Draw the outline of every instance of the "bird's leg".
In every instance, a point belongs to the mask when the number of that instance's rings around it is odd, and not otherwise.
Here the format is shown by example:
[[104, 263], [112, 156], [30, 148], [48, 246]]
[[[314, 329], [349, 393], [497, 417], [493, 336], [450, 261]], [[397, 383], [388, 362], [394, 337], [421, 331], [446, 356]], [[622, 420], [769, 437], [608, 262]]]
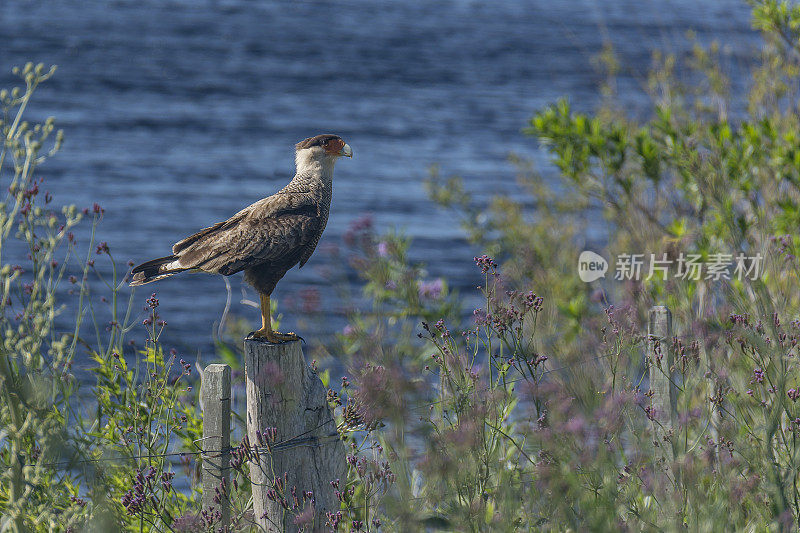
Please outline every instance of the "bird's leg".
[[272, 337], [273, 333], [271, 326], [270, 299], [270, 296], [259, 293], [260, 299], [260, 306], [262, 321], [262, 328], [251, 333], [252, 337], [264, 338], [268, 338]]
[[293, 333], [286, 334], [278, 332], [272, 330], [271, 322], [270, 295], [260, 294], [260, 304], [262, 319], [262, 327], [258, 330], [253, 332], [251, 335], [256, 338], [261, 338], [273, 343], [279, 343], [298, 340], [300, 337]]

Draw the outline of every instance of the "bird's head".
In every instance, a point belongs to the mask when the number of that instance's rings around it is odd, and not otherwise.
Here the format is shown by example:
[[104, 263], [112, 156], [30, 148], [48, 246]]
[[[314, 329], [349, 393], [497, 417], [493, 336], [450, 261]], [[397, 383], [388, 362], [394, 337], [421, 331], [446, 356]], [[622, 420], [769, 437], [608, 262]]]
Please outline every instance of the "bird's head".
[[323, 134], [308, 138], [300, 142], [295, 146], [296, 150], [296, 161], [298, 169], [306, 167], [319, 165], [323, 167], [332, 167], [333, 163], [341, 156], [352, 157], [353, 153], [351, 147], [342, 140], [339, 136], [331, 134]]

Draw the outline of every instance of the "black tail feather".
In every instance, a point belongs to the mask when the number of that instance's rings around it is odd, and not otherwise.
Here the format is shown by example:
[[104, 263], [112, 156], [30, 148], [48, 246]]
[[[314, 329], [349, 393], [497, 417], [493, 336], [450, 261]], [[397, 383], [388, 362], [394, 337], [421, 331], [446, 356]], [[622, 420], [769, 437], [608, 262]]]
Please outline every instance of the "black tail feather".
[[180, 272], [187, 269], [180, 268], [166, 269], [164, 266], [178, 259], [176, 255], [170, 255], [145, 262], [133, 268], [131, 272], [133, 276], [130, 282], [131, 287], [141, 285], [167, 277], [175, 273]]

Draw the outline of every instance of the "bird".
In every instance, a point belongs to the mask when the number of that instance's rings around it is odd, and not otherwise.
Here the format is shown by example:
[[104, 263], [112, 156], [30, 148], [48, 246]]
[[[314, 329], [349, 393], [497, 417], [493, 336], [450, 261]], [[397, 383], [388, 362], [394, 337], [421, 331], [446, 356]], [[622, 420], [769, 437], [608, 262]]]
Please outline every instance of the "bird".
[[262, 326], [247, 336], [272, 343], [281, 343], [301, 339], [294, 333], [281, 333], [272, 329], [270, 297], [277, 284], [291, 268], [298, 264], [301, 268], [311, 257], [327, 224], [332, 197], [332, 182], [334, 165], [340, 157], [353, 157], [353, 150], [340, 136], [332, 134], [320, 134], [303, 140], [295, 145], [295, 158], [296, 172], [291, 181], [279, 191], [244, 208], [226, 220], [204, 229], [174, 244], [170, 255], [145, 262], [132, 269], [130, 286], [138, 286], [160, 280], [185, 271], [200, 271], [227, 276], [244, 271], [244, 280], [259, 293]]

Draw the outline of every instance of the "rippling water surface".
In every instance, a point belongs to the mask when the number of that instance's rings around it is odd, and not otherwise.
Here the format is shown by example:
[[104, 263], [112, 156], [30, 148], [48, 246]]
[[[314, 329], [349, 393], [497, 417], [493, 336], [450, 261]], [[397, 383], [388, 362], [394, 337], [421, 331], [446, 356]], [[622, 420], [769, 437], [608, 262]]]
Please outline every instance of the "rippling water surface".
[[[481, 203], [497, 192], [516, 193], [515, 170], [506, 160], [510, 151], [546, 163], [532, 142], [519, 133], [534, 110], [566, 94], [579, 109], [591, 109], [597, 102], [599, 77], [591, 62], [605, 40], [613, 43], [625, 68], [617, 89], [634, 114], [645, 107], [642, 89], [654, 48], [686, 54], [685, 31], [693, 29], [702, 43], [715, 39], [732, 44], [725, 54], [733, 69], [744, 69], [758, 42], [749, 25], [749, 9], [741, 2], [726, 0], [595, 0], [502, 1], [350, 0], [332, 2], [282, 1], [31, 1], [5, 0], [0, 6], [0, 86], [9, 86], [11, 66], [29, 61], [59, 65], [58, 73], [37, 95], [30, 117], [56, 116], [67, 137], [63, 151], [40, 171], [58, 201], [85, 206], [97, 201], [107, 210], [98, 238], [109, 243], [116, 259], [140, 261], [168, 253], [171, 243], [279, 189], [293, 174], [292, 144], [321, 131], [339, 133], [353, 146], [355, 158], [337, 164], [332, 214], [320, 248], [305, 268], [291, 271], [276, 290], [288, 326], [323, 339], [342, 326], [341, 305], [319, 270], [342, 268], [327, 248], [339, 245], [351, 221], [371, 212], [378, 228], [399, 228], [415, 239], [412, 256], [426, 262], [431, 277], [444, 276], [461, 292], [468, 293], [477, 281], [470, 259], [477, 253], [466, 244], [453, 216], [427, 200], [421, 183], [434, 163], [446, 174], [460, 174]], [[156, 285], [168, 326], [165, 343], [212, 358], [212, 326], [223, 310], [227, 292], [221, 277], [185, 275]], [[298, 295], [310, 288], [320, 291], [322, 314], [305, 316]], [[239, 303], [241, 279], [235, 277], [233, 312], [257, 319], [258, 312]], [[147, 287], [136, 294], [138, 310], [150, 291]]]

